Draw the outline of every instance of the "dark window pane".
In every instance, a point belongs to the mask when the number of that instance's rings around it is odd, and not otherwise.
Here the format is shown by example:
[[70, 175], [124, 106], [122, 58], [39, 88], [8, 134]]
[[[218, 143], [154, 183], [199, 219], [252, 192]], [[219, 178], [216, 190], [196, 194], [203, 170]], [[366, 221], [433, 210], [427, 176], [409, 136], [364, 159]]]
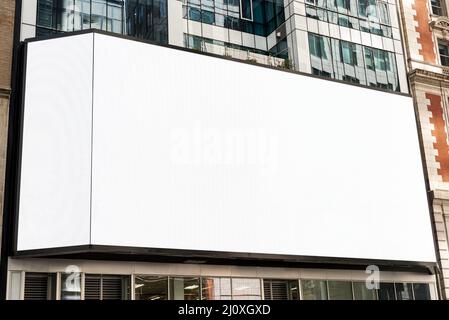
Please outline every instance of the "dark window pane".
[[54, 300], [56, 297], [56, 274], [40, 273], [32, 273], [26, 272], [25, 277], [24, 300]]
[[415, 300], [429, 300], [431, 299], [430, 292], [429, 284], [423, 283], [414, 283], [413, 286], [414, 296]]
[[443, 8], [440, 0], [431, 0], [431, 4], [432, 12], [434, 15], [439, 15], [439, 16], [443, 15]]
[[253, 19], [252, 14], [252, 0], [240, 0], [241, 2], [241, 17], [244, 19], [252, 20]]
[[135, 300], [168, 300], [168, 277], [150, 276], [135, 276]]
[[413, 284], [407, 283], [397, 283], [395, 284], [396, 290], [397, 300], [413, 300], [412, 285]]
[[380, 283], [380, 287], [378, 292], [379, 300], [396, 300], [395, 289], [394, 284], [392, 283]]

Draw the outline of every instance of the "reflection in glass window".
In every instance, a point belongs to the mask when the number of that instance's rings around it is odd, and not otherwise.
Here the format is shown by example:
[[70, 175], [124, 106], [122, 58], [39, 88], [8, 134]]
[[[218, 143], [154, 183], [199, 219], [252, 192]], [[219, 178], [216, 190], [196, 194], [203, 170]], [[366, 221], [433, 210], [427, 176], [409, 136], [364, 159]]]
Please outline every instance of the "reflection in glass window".
[[252, 0], [240, 0], [241, 4], [241, 17], [244, 19], [251, 20], [253, 19], [252, 10]]
[[377, 294], [375, 289], [368, 289], [365, 282], [354, 282], [353, 285], [354, 299], [357, 300], [377, 300]]
[[395, 290], [394, 283], [380, 283], [380, 287], [378, 291], [378, 294], [379, 300], [396, 300]]
[[[110, 31], [121, 34], [125, 33], [128, 35], [144, 39], [166, 43], [168, 39], [167, 0], [67, 0], [63, 1], [57, 0], [37, 0], [37, 28], [39, 29], [38, 36], [42, 34], [49, 34], [59, 32], [68, 32], [93, 28]], [[46, 33], [44, 29], [48, 30]]]
[[327, 290], [327, 286], [326, 281], [322, 280], [301, 280], [301, 285], [302, 295], [304, 300], [326, 300], [328, 299]]
[[394, 53], [378, 49], [367, 47], [357, 44], [323, 36], [317, 34], [309, 33], [308, 38], [312, 74], [329, 77], [349, 82], [372, 86], [378, 88], [395, 91], [400, 91], [396, 62]]
[[[285, 22], [285, 13], [283, 0], [219, 0], [215, 1], [211, 0], [190, 0], [184, 2], [184, 12], [189, 12], [192, 8], [195, 12], [191, 14], [184, 14], [183, 17], [191, 20], [200, 21], [204, 23], [216, 25], [235, 30], [262, 36], [267, 36], [279, 27]], [[211, 18], [214, 13], [217, 20]], [[207, 16], [205, 17], [205, 11]]]
[[395, 284], [397, 300], [413, 300], [412, 285], [413, 284], [407, 283], [397, 283]]
[[328, 281], [328, 285], [329, 297], [330, 300], [351, 300], [353, 299], [352, 292], [352, 285], [350, 281]]
[[340, 41], [341, 46], [342, 62], [352, 65], [357, 64], [357, 55], [356, 46], [355, 44], [344, 41]]
[[135, 300], [168, 300], [168, 277], [160, 276], [135, 276]]
[[311, 54], [317, 57], [327, 59], [327, 55], [324, 49], [324, 38], [318, 35], [312, 34], [309, 33], [309, 46], [310, 54]]
[[390, 21], [388, 1], [372, 0], [306, 0], [306, 15], [315, 19], [325, 21], [342, 26], [387, 37], [392, 37], [391, 21]]
[[200, 300], [200, 279], [196, 277], [174, 277], [169, 279], [170, 285], [170, 300]]
[[261, 300], [261, 283], [260, 279], [242, 278], [232, 278], [232, 300]]
[[126, 0], [126, 29], [127, 35], [143, 39], [150, 40], [162, 43], [168, 43], [168, 27], [167, 4], [167, 0]]
[[74, 273], [62, 273], [61, 276], [61, 300], [80, 300], [81, 298], [81, 274], [78, 272]]
[[423, 283], [415, 283], [413, 284], [413, 288], [414, 296], [415, 300], [429, 300], [431, 299], [430, 292], [429, 284]]
[[202, 293], [201, 295], [203, 300], [231, 300], [231, 278], [211, 277], [203, 277], [201, 280]]

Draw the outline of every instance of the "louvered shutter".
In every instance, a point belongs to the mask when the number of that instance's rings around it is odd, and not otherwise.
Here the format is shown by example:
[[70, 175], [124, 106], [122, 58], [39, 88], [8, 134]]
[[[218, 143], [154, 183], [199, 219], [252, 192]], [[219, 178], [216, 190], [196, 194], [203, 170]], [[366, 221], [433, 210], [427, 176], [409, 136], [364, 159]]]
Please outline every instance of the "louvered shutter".
[[122, 277], [120, 276], [103, 276], [102, 279], [102, 299], [105, 300], [118, 300], [122, 299]]
[[264, 299], [267, 300], [287, 300], [289, 299], [288, 290], [288, 282], [283, 280], [264, 280]]
[[85, 276], [84, 295], [84, 299], [87, 300], [100, 300], [101, 298], [101, 276], [99, 275], [90, 275], [86, 274]]
[[42, 273], [26, 273], [25, 278], [25, 285], [24, 300], [47, 300], [48, 284], [48, 274]]

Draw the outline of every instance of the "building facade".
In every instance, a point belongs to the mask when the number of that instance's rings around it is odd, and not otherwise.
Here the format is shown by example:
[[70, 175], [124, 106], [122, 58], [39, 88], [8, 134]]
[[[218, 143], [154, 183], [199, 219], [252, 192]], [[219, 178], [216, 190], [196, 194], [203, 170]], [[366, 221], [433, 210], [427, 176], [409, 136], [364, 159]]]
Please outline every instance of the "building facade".
[[448, 68], [448, 62], [446, 57], [448, 24], [447, 5], [445, 1], [417, 1], [401, 1], [401, 7], [405, 41], [407, 49], [408, 70], [411, 88], [417, 114], [418, 114], [429, 187], [436, 236], [438, 245], [438, 256], [440, 268], [440, 276], [443, 294], [446, 300], [449, 296], [449, 272], [448, 239], [447, 227], [448, 223], [447, 208], [448, 202], [448, 178], [446, 173], [447, 163], [447, 112]]
[[14, 23], [15, 1], [3, 1], [0, 5], [0, 182], [0, 224], [3, 231], [3, 214], [4, 192], [4, 186], [6, 166], [6, 161], [8, 134], [8, 125], [11, 91], [11, 73], [12, 65], [13, 39]]
[[[384, 300], [437, 299], [442, 297], [439, 287], [441, 281], [436, 262], [418, 146], [406, 64], [410, 49], [403, 51], [402, 38], [410, 42], [409, 29], [401, 29], [399, 12], [406, 12], [404, 4], [391, 0], [291, 0], [22, 0], [16, 40], [23, 57], [17, 106], [24, 113], [16, 119], [17, 155], [7, 161], [17, 161], [19, 169], [7, 184], [14, 201], [5, 211], [15, 223], [10, 237], [6, 295], [8, 299], [257, 299], [375, 299]], [[229, 160], [229, 136], [255, 147], [257, 157], [244, 153], [241, 159], [234, 139]], [[218, 139], [221, 156], [209, 154], [210, 140]], [[150, 162], [159, 158], [159, 170], [151, 171], [139, 159]], [[169, 156], [154, 136], [175, 146]], [[444, 140], [441, 135], [429, 131], [430, 150], [439, 150], [431, 135]], [[432, 211], [443, 218], [444, 202], [441, 198]], [[146, 144], [154, 146], [162, 156], [147, 155]], [[146, 105], [166, 107], [148, 115]], [[304, 153], [291, 153], [296, 143], [304, 148]], [[434, 158], [436, 178], [443, 173]], [[225, 87], [233, 88], [233, 95], [221, 94]], [[210, 115], [208, 105], [216, 109], [220, 117]], [[116, 136], [119, 127], [131, 136]], [[374, 287], [367, 286], [367, 280], [374, 275]], [[301, 167], [286, 161], [290, 155]], [[141, 192], [149, 189], [160, 198]], [[436, 105], [435, 114], [445, 118]], [[161, 210], [156, 219], [150, 212]], [[438, 236], [442, 235], [441, 224], [437, 226]], [[124, 160], [120, 154], [135, 155]], [[308, 205], [294, 202], [297, 197]], [[359, 103], [366, 99], [366, 110]], [[319, 95], [325, 86], [328, 94]], [[439, 189], [434, 195], [445, 195]], [[297, 109], [290, 101], [298, 101]], [[445, 130], [444, 119], [439, 125]]]
[[177, 1], [79, 1], [33, 0], [22, 7], [21, 39], [45, 36], [51, 34], [96, 28], [147, 40], [179, 46], [201, 51], [294, 70], [398, 92], [407, 92], [403, 53], [397, 9], [395, 1], [368, 1], [364, 2], [350, 1], [293, 1], [271, 0], [244, 1], [236, 0], [211, 1], [207, 0]]

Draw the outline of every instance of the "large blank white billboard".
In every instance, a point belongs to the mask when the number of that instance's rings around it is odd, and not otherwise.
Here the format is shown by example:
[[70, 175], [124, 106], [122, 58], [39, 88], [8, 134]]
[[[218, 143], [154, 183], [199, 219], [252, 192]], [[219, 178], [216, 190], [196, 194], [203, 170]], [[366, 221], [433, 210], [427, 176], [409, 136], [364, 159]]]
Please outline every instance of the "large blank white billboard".
[[419, 261], [435, 261], [434, 249], [412, 98], [218, 58], [94, 33], [28, 43], [24, 111], [23, 143], [18, 236], [18, 251], [88, 244], [99, 245], [293, 255]]

